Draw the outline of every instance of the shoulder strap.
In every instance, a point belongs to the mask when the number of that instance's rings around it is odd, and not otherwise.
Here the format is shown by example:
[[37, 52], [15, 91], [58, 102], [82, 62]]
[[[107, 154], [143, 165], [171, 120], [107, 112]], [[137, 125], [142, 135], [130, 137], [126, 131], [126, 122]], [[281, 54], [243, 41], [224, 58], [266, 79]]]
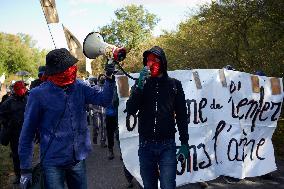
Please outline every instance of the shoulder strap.
[[43, 154], [44, 155], [40, 158], [40, 162], [43, 162], [43, 160], [52, 142], [55, 137], [55, 134], [59, 126], [64, 115], [66, 110], [67, 98], [66, 96], [64, 110], [60, 116], [60, 117], [55, 127], [54, 127], [52, 135], [51, 135], [52, 137], [49, 141], [49, 142], [45, 151]]

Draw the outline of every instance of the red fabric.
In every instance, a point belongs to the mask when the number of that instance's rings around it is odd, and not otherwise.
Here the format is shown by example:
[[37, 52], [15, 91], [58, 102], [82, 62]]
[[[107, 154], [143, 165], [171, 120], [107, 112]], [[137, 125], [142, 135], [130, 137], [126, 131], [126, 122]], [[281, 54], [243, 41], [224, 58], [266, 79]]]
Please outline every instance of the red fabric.
[[59, 86], [64, 86], [74, 83], [76, 79], [77, 67], [76, 65], [73, 65], [63, 72], [49, 76], [48, 76], [47, 80], [48, 80]]
[[119, 62], [123, 60], [124, 58], [125, 60], [126, 54], [126, 49], [122, 47], [123, 48], [116, 48], [113, 53], [113, 56], [115, 61], [119, 61]]
[[24, 96], [26, 94], [27, 90], [24, 82], [22, 81], [18, 81], [14, 83], [13, 87], [14, 93], [18, 96]]
[[43, 74], [39, 79], [44, 82], [45, 81], [47, 80], [48, 76], [47, 76]]
[[147, 65], [150, 69], [151, 73], [151, 77], [158, 77], [160, 75], [161, 71], [161, 64], [158, 56], [154, 54], [153, 55], [152, 53], [148, 55], [147, 58]]

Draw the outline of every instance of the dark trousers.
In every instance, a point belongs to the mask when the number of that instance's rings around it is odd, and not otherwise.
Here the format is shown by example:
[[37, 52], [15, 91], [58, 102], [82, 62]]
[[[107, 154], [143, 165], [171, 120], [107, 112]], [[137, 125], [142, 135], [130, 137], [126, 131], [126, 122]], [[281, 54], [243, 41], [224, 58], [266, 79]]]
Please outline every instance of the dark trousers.
[[113, 149], [114, 143], [114, 134], [116, 130], [118, 127], [118, 125], [117, 120], [115, 116], [106, 116], [106, 127], [107, 133], [108, 147], [109, 149]]
[[[176, 171], [177, 167], [176, 158], [176, 145], [174, 139], [170, 139], [162, 141], [150, 141], [144, 140], [140, 138], [139, 144], [139, 148], [138, 152], [140, 165], [140, 173], [143, 181], [144, 189], [158, 189], [158, 179], [160, 179], [161, 189], [176, 189]], [[160, 174], [156, 171], [159, 170]]]
[[18, 151], [19, 140], [19, 136], [15, 136], [11, 137], [10, 143], [10, 147], [12, 152], [12, 157], [13, 161], [14, 171], [16, 176], [20, 176], [20, 163]]

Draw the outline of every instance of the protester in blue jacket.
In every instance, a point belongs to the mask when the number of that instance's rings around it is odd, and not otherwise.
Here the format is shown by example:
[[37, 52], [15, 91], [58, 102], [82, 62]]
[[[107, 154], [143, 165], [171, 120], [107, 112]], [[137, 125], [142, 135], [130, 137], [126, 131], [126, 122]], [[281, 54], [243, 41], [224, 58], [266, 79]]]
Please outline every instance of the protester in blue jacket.
[[107, 78], [103, 90], [101, 91], [86, 85], [82, 82], [76, 79], [77, 67], [75, 64], [78, 60], [70, 54], [66, 48], [51, 50], [46, 57], [46, 67], [45, 74], [48, 80], [35, 88], [30, 93], [25, 112], [24, 121], [20, 137], [19, 150], [21, 173], [21, 185], [24, 186], [31, 181], [31, 174], [33, 151], [33, 140], [35, 132], [38, 129], [40, 133], [40, 142], [41, 162], [44, 174], [44, 184], [46, 189], [64, 189], [64, 183], [65, 181], [69, 189], [87, 189], [87, 181], [85, 160], [91, 149], [90, 133], [87, 125], [86, 104], [94, 104], [106, 107], [112, 102], [115, 78], [112, 74], [115, 66], [111, 64], [106, 65], [106, 72]]

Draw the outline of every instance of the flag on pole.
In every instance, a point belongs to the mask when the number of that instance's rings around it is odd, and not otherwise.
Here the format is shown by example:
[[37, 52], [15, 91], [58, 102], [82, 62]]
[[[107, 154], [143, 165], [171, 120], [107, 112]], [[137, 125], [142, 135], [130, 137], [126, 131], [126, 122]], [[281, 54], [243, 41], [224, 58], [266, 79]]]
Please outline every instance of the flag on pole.
[[59, 21], [59, 20], [56, 8], [55, 1], [56, 0], [40, 0], [40, 1], [43, 11], [44, 12], [47, 24], [54, 23], [58, 23]]
[[64, 32], [67, 43], [69, 49], [71, 54], [79, 60], [80, 60], [84, 61], [85, 59], [85, 55], [83, 53], [82, 46], [78, 40], [67, 28], [62, 25], [63, 27]]
[[86, 63], [86, 72], [88, 72], [91, 76], [92, 74], [91, 62], [92, 60], [87, 58]]

